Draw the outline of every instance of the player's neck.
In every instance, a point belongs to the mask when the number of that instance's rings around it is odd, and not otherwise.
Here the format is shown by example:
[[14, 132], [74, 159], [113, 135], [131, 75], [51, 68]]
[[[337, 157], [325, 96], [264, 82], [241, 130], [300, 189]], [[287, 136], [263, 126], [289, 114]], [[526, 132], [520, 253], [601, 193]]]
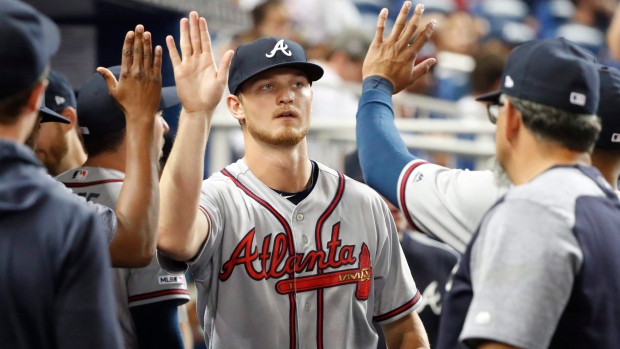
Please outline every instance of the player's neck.
[[246, 144], [246, 152], [244, 160], [248, 167], [259, 180], [269, 187], [276, 190], [293, 193], [304, 190], [308, 185], [312, 171], [312, 167], [307, 154], [306, 142], [305, 139], [295, 146], [289, 147], [272, 147], [261, 143], [249, 141], [253, 144]]
[[109, 152], [103, 153], [93, 157], [89, 157], [86, 161], [83, 166], [96, 167], [111, 169], [119, 171], [125, 173], [125, 155], [124, 151], [116, 151], [114, 152]]
[[77, 168], [82, 166], [87, 160], [87, 156], [79, 139], [75, 132], [70, 132], [67, 136], [67, 142], [68, 146], [67, 153], [63, 158], [60, 165], [59, 174], [71, 169]]
[[550, 147], [536, 147], [520, 152], [506, 167], [506, 171], [510, 179], [515, 185], [519, 185], [527, 183], [539, 175], [552, 167], [560, 165], [574, 165], [578, 164], [585, 165], [590, 165], [590, 157], [588, 153], [584, 152], [576, 152], [557, 146]]
[[591, 156], [592, 161], [592, 165], [598, 169], [602, 174], [608, 183], [617, 191], [618, 189], [618, 176], [620, 172], [620, 150], [614, 149], [615, 150], [601, 149], [595, 149]]

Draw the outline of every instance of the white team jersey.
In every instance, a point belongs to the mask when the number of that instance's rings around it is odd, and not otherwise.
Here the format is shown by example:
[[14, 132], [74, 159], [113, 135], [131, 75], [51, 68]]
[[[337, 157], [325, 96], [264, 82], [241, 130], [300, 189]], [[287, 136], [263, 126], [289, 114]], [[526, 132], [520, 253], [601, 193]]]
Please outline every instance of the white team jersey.
[[[296, 205], [284, 198], [261, 182], [252, 174], [242, 159], [203, 182], [200, 204], [211, 225], [211, 232], [200, 254], [189, 264], [198, 288], [198, 309], [200, 322], [205, 330], [205, 339], [212, 348], [376, 348], [378, 338], [372, 323], [373, 319], [383, 324], [399, 319], [413, 311], [420, 303], [421, 296], [416, 287], [400, 246], [394, 222], [387, 206], [373, 190], [318, 163], [319, 175], [314, 188], [306, 198]], [[180, 267], [160, 253], [160, 263], [167, 268]]]
[[[155, 257], [147, 267], [126, 269], [122, 268], [114, 268], [115, 289], [119, 319], [123, 332], [126, 348], [138, 348], [135, 330], [130, 311], [130, 307], [154, 303], [171, 299], [178, 299], [180, 304], [186, 303], [189, 299], [186, 281], [183, 274], [171, 275], [162, 270], [158, 264]], [[65, 172], [56, 177], [58, 181], [62, 182], [75, 193], [92, 201], [115, 209], [124, 177], [124, 173], [114, 170], [96, 167], [82, 167]]]
[[484, 215], [498, 199], [506, 193], [509, 187], [499, 186], [493, 171], [473, 171], [450, 169], [426, 162], [422, 160], [414, 160], [403, 168], [398, 183], [398, 202], [402, 212], [413, 227], [425, 233], [438, 238], [461, 253], [465, 252], [466, 247], [479, 225]]

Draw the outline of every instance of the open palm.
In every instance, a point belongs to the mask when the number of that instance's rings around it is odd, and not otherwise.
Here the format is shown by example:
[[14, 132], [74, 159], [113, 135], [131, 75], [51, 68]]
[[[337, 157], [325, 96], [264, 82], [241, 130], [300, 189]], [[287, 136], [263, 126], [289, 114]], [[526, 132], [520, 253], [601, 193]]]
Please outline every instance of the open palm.
[[189, 19], [183, 18], [180, 23], [180, 40], [181, 56], [178, 52], [173, 38], [169, 35], [166, 39], [170, 57], [173, 65], [176, 85], [179, 97], [184, 108], [188, 113], [205, 112], [211, 114], [221, 99], [227, 83], [228, 69], [234, 52], [228, 50], [223, 56], [220, 62], [220, 69], [216, 66], [212, 51], [211, 40], [208, 32], [206, 20], [198, 17], [198, 13], [194, 11], [190, 13]]

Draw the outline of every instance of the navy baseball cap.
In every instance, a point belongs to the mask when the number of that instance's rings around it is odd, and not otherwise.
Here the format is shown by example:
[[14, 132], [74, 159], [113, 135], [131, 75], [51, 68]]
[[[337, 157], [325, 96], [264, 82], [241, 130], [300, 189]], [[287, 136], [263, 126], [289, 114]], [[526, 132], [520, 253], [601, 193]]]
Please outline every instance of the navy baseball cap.
[[298, 43], [285, 39], [277, 37], [264, 37], [249, 43], [240, 45], [233, 56], [229, 72], [228, 86], [231, 94], [236, 94], [243, 83], [249, 79], [260, 73], [270, 69], [288, 67], [298, 69], [305, 73], [308, 78], [311, 82], [319, 80], [323, 75], [323, 69], [318, 65], [312, 63], [308, 63], [305, 52], [302, 47]]
[[[99, 73], [95, 73], [84, 84], [80, 90], [77, 101], [77, 108], [78, 120], [83, 136], [94, 135], [100, 135], [123, 129], [126, 125], [125, 115], [110, 95], [105, 81]], [[171, 86], [162, 88], [159, 110], [167, 109], [180, 103], [175, 86]], [[118, 80], [120, 73], [120, 65], [108, 68]]]
[[77, 108], [77, 103], [73, 88], [65, 76], [58, 72], [51, 69], [48, 78], [49, 83], [45, 93], [45, 103], [47, 107], [58, 113], [62, 112], [65, 108], [70, 107]]
[[501, 94], [504, 94], [574, 113], [589, 114], [596, 114], [599, 102], [600, 78], [595, 64], [596, 60], [593, 56], [573, 43], [563, 38], [556, 38], [543, 40], [534, 40], [523, 44], [514, 49], [507, 60], [502, 77], [502, 85], [499, 91], [494, 92], [478, 97], [477, 101], [497, 102]]
[[20, 1], [12, 0], [2, 0], [0, 6], [0, 77], [0, 100], [33, 87], [36, 82], [40, 80], [50, 63], [50, 59], [58, 50], [60, 43], [60, 35], [58, 27], [48, 18], [30, 6]]
[[602, 65], [598, 65], [598, 70], [600, 77], [601, 84], [599, 108], [597, 114], [601, 118], [602, 129], [595, 145], [596, 148], [616, 149], [620, 149], [620, 70], [608, 67]]
[[46, 106], [45, 99], [43, 99], [39, 110], [40, 114], [42, 118], [40, 123], [53, 122], [58, 122], [68, 124], [72, 123], [71, 122], [70, 120], [59, 114]]

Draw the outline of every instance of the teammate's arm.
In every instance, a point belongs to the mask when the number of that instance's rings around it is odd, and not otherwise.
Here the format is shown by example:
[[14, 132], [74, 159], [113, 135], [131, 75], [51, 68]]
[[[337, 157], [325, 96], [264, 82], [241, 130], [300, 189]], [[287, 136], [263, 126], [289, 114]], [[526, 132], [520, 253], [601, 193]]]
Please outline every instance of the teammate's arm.
[[399, 348], [430, 348], [430, 346], [427, 335], [422, 322], [416, 312], [412, 312], [406, 316], [393, 322], [381, 326], [384, 333], [388, 349]]
[[181, 261], [186, 261], [196, 256], [209, 234], [209, 223], [204, 214], [198, 210], [204, 163], [204, 156], [213, 113], [223, 94], [233, 51], [226, 52], [220, 62], [220, 70], [216, 66], [211, 47], [211, 43], [205, 18], [198, 18], [197, 12], [190, 12], [189, 20], [183, 17], [180, 24], [180, 45], [182, 57], [178, 53], [173, 37], [169, 35], [166, 40], [173, 66], [178, 94], [183, 106], [179, 122], [179, 128], [170, 156], [162, 174], [160, 186], [161, 198], [158, 245], [158, 249], [169, 257]]
[[376, 33], [363, 65], [364, 89], [359, 105], [356, 131], [360, 161], [365, 181], [398, 207], [397, 192], [397, 183], [401, 172], [407, 164], [416, 158], [410, 154], [400, 136], [393, 121], [394, 115], [391, 98], [392, 93], [397, 93], [425, 74], [436, 61], [432, 58], [414, 66], [416, 56], [429, 39], [434, 29], [434, 22], [430, 22], [410, 47], [408, 44], [417, 30], [423, 7], [417, 6], [410, 22], [405, 22], [412, 3], [406, 0], [388, 39], [383, 40], [383, 33], [387, 16], [387, 9], [382, 10], [378, 19]]
[[116, 214], [118, 222], [118, 228], [109, 248], [113, 267], [143, 267], [149, 264], [155, 253], [159, 204], [158, 169], [159, 154], [158, 143], [155, 138], [154, 126], [156, 114], [159, 106], [162, 82], [161, 75], [162, 49], [158, 45], [153, 52], [151, 34], [139, 24], [134, 32], [128, 32], [124, 43], [120, 76], [118, 82], [110, 71], [104, 68], [96, 69], [104, 77], [110, 93], [124, 112], [126, 119], [126, 162], [124, 182], [116, 206]]
[[178, 301], [173, 299], [139, 306], [130, 307], [133, 322], [135, 326], [138, 345], [140, 349], [156, 348], [185, 349], [179, 324], [178, 311]]

